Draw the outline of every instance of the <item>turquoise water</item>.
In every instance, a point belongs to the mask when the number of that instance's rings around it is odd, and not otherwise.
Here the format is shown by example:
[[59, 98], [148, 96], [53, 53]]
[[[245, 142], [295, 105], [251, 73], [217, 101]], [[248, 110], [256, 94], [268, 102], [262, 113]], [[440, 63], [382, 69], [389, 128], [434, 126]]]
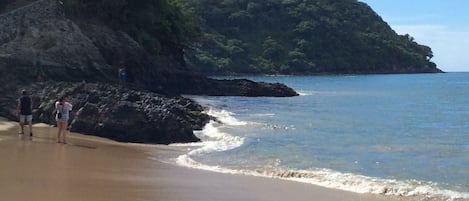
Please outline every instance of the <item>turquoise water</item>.
[[181, 164], [203, 167], [218, 171], [261, 175], [289, 179], [358, 192], [412, 196], [417, 194], [455, 198], [469, 199], [469, 73], [449, 73], [443, 74], [387, 75], [327, 76], [274, 76], [246, 77], [255, 81], [276, 82], [284, 83], [302, 94], [301, 96], [285, 98], [209, 97], [192, 97], [208, 107], [207, 112], [218, 117], [222, 123], [213, 122], [197, 135], [205, 142], [194, 146], [189, 153], [179, 158]]

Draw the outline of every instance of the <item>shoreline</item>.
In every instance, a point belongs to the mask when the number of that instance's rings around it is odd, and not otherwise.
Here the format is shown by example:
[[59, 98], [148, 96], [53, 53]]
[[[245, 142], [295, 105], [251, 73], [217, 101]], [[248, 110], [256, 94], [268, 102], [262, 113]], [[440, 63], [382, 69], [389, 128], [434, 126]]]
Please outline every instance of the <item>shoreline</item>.
[[210, 201], [250, 200], [254, 201], [315, 200], [347, 200], [380, 201], [414, 200], [408, 197], [388, 196], [354, 193], [286, 180], [242, 175], [225, 174], [173, 165], [162, 162], [151, 157], [157, 155], [174, 154], [177, 148], [164, 145], [140, 145], [120, 143], [102, 138], [74, 133], [69, 134], [69, 144], [65, 145], [56, 143], [55, 138], [56, 128], [45, 125], [34, 125], [34, 137], [16, 135], [17, 123], [0, 120], [0, 155], [2, 159], [0, 163], [0, 198], [7, 200], [89, 200], [129, 200]]

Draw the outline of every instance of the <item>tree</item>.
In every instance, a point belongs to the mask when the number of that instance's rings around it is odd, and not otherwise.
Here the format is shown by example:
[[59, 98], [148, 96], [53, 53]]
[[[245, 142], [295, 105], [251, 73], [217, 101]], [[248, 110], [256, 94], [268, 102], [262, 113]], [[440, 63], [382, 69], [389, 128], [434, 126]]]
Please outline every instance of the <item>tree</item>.
[[201, 35], [202, 20], [190, 11], [179, 0], [64, 0], [64, 4], [68, 15], [78, 18], [96, 18], [116, 29], [120, 29], [125, 31], [141, 44], [150, 52], [154, 54], [158, 54], [162, 46], [169, 45], [184, 47], [191, 43], [193, 40]]
[[279, 61], [282, 56], [283, 50], [282, 46], [275, 40], [270, 36], [268, 36], [264, 41], [262, 45], [263, 49], [263, 57], [269, 59], [273, 61]]
[[[430, 61], [433, 56], [431, 48], [416, 43], [413, 37], [409, 35], [400, 36], [367, 5], [356, 0], [267, 0], [263, 1], [249, 0], [183, 0], [199, 15], [205, 20], [205, 35], [220, 35], [224, 40], [215, 40], [220, 48], [214, 48], [208, 45], [200, 45], [200, 51], [208, 52], [219, 58], [229, 58], [231, 63], [225, 68], [226, 72], [247, 73], [253, 72], [264, 73], [382, 73], [400, 72], [437, 71], [435, 64]], [[235, 40], [244, 45], [229, 44], [228, 40]], [[209, 39], [205, 38], [202, 43], [214, 43]], [[204, 68], [201, 66], [193, 66], [193, 69]], [[187, 58], [196, 58], [189, 55]], [[190, 64], [195, 63], [188, 60]], [[240, 52], [235, 54], [230, 52]]]

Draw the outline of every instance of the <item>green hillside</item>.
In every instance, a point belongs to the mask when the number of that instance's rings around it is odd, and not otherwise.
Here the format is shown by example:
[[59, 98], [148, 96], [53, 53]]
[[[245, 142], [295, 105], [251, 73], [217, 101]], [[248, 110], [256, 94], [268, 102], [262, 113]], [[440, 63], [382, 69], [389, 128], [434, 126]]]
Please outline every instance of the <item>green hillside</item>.
[[129, 34], [149, 52], [157, 56], [163, 48], [183, 47], [190, 43], [197, 37], [201, 36], [201, 19], [186, 10], [179, 0], [63, 0], [65, 9], [67, 16], [76, 19], [80, 19], [87, 21], [94, 19], [99, 21], [118, 30], [123, 30]]
[[190, 49], [186, 49], [186, 62], [192, 70], [208, 73], [263, 73], [278, 74], [327, 73], [402, 73], [441, 72], [431, 60], [433, 54], [431, 48], [426, 46], [417, 44], [410, 35], [398, 35], [367, 4], [354, 0], [238, 0], [183, 0], [194, 13], [202, 17], [205, 21], [205, 29], [202, 37]]

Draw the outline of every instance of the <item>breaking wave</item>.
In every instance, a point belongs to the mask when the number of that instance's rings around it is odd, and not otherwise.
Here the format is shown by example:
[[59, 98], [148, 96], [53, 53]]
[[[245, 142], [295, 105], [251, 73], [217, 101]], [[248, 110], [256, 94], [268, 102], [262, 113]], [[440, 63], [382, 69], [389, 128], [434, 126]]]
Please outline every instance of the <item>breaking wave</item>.
[[295, 170], [291, 169], [283, 169], [276, 167], [268, 167], [249, 169], [232, 169], [219, 166], [211, 166], [195, 161], [193, 157], [215, 152], [221, 152], [237, 148], [244, 144], [245, 139], [225, 132], [221, 132], [219, 128], [226, 126], [244, 126], [250, 123], [241, 121], [233, 117], [233, 113], [223, 110], [208, 109], [207, 113], [212, 116], [216, 117], [218, 121], [212, 121], [201, 131], [195, 133], [203, 142], [188, 144], [177, 144], [171, 146], [185, 146], [193, 148], [186, 154], [181, 155], [175, 160], [178, 165], [222, 173], [247, 175], [280, 179], [312, 184], [330, 188], [344, 190], [357, 193], [366, 193], [407, 197], [419, 196], [423, 198], [419, 200], [453, 200], [464, 201], [469, 200], [469, 193], [463, 193], [439, 188], [437, 183], [423, 182], [414, 180], [402, 181], [378, 178], [340, 172], [328, 169]]

